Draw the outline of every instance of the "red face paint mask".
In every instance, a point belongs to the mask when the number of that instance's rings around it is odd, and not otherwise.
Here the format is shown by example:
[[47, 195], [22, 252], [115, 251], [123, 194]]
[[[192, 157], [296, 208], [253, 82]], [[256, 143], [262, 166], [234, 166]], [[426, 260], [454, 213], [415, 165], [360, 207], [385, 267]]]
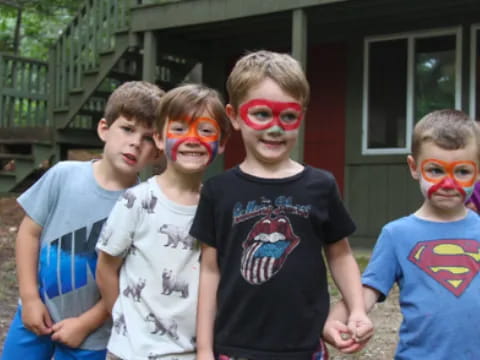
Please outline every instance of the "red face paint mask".
[[255, 130], [264, 130], [277, 125], [285, 131], [294, 130], [299, 127], [303, 116], [303, 111], [301, 105], [295, 102], [279, 102], [262, 99], [253, 99], [241, 105], [239, 109], [240, 111], [240, 116], [249, 127]]
[[429, 198], [436, 192], [441, 189], [446, 190], [457, 190], [464, 197], [469, 196], [473, 190], [478, 171], [475, 162], [471, 161], [463, 161], [447, 162], [436, 159], [425, 159], [421, 165], [422, 178], [428, 183], [432, 184], [428, 189], [427, 193]]

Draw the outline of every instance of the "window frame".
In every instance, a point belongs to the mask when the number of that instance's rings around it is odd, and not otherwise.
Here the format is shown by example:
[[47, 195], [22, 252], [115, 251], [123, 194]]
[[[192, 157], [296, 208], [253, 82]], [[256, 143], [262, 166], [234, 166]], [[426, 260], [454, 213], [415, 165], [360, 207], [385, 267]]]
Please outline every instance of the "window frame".
[[[414, 77], [415, 65], [415, 40], [423, 38], [436, 37], [450, 35], [455, 35], [455, 108], [459, 109], [461, 107], [462, 89], [462, 27], [459, 26], [444, 28], [427, 30], [365, 37], [364, 42], [363, 85], [362, 120], [362, 155], [376, 155], [407, 154], [410, 152], [411, 144], [411, 139], [414, 122], [414, 97], [415, 81]], [[403, 40], [407, 40], [407, 75], [406, 112], [405, 147], [399, 148], [368, 148], [368, 118], [369, 110], [368, 106], [369, 102], [369, 76], [370, 54], [370, 44], [375, 42], [397, 40]], [[480, 29], [480, 23], [477, 28]]]
[[[477, 51], [476, 52], [477, 45], [478, 35], [477, 35], [480, 30], [480, 23], [471, 25], [470, 35], [470, 75], [469, 73], [470, 81], [470, 88], [469, 109], [469, 113], [471, 118], [475, 120], [477, 108], [476, 103], [476, 93], [477, 83], [476, 79], [477, 73], [476, 67]], [[480, 57], [480, 53], [478, 56]]]

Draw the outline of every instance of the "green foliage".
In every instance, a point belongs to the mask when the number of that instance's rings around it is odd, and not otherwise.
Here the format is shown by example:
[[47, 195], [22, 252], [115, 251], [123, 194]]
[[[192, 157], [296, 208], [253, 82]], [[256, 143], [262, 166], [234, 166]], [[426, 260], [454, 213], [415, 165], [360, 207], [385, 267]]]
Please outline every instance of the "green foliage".
[[[73, 0], [18, 0], [9, 2], [18, 4], [22, 10], [19, 55], [37, 59], [46, 60], [48, 56], [48, 50], [51, 45], [58, 37], [71, 20], [78, 10], [79, 6], [83, 5], [83, 1]], [[12, 52], [14, 47], [13, 43], [18, 10], [14, 7], [5, 5], [0, 1], [0, 52]]]

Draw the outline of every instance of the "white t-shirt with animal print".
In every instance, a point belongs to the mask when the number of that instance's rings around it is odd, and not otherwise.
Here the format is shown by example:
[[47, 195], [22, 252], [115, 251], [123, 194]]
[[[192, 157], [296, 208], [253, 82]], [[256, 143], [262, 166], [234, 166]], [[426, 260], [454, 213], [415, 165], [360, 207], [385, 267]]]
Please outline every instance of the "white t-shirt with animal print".
[[195, 359], [195, 327], [199, 269], [199, 245], [188, 233], [197, 207], [180, 205], [166, 198], [156, 180], [154, 176], [146, 181], [126, 191], [114, 207], [104, 227], [96, 248], [113, 256], [121, 256], [125, 258], [120, 270], [119, 296], [112, 311], [113, 325], [108, 346], [109, 351], [122, 359], [135, 360], [168, 359], [172, 360]]

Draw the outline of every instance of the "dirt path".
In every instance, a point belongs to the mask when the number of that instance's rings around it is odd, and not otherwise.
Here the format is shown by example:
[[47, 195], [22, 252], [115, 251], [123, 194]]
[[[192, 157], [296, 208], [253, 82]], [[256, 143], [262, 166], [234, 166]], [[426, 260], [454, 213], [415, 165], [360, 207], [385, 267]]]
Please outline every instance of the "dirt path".
[[[4, 339], [15, 310], [17, 302], [17, 290], [15, 274], [14, 245], [14, 241], [20, 220], [23, 216], [23, 212], [18, 206], [14, 198], [0, 198], [0, 355], [2, 351]], [[371, 315], [376, 327], [376, 333], [374, 337], [363, 351], [354, 355], [343, 355], [331, 349], [331, 360], [392, 360], [397, 340], [397, 333], [400, 320], [400, 315], [398, 309], [398, 292], [395, 288], [385, 303], [378, 305], [374, 310]]]

